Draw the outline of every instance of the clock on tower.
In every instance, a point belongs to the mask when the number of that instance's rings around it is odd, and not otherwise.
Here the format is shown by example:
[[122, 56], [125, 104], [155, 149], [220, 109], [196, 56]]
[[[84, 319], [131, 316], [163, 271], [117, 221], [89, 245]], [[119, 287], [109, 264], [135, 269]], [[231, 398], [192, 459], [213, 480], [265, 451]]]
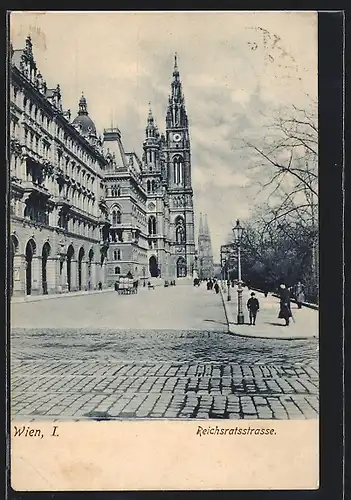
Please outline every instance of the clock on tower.
[[173, 141], [177, 143], [181, 141], [182, 137], [182, 134], [178, 132], [174, 133], [173, 134]]

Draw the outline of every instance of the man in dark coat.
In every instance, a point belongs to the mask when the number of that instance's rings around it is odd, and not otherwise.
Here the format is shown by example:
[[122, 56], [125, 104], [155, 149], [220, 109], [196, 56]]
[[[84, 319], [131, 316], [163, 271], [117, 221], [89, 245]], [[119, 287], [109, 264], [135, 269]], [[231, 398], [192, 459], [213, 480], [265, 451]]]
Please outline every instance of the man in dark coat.
[[285, 326], [289, 326], [289, 321], [292, 316], [290, 305], [290, 293], [288, 289], [286, 288], [285, 284], [281, 284], [279, 288], [280, 300], [280, 309], [278, 317], [280, 319], [285, 319]]
[[259, 309], [259, 302], [257, 298], [256, 299], [255, 294], [253, 291], [247, 303], [247, 307], [249, 311], [250, 326], [251, 324], [255, 325], [257, 313]]

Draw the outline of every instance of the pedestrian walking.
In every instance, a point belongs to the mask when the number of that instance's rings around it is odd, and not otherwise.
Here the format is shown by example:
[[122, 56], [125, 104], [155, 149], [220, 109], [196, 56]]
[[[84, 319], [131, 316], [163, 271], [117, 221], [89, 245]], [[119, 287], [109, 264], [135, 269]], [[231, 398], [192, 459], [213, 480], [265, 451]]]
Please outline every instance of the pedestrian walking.
[[119, 283], [116, 281], [114, 285], [114, 288], [117, 293], [119, 289]]
[[305, 300], [304, 287], [300, 281], [299, 281], [296, 286], [296, 301], [298, 306], [298, 310], [302, 308], [302, 304]]
[[100, 280], [98, 284], [98, 289], [101, 290], [102, 290], [102, 283]]
[[280, 302], [280, 308], [278, 316], [279, 319], [284, 319], [285, 321], [285, 326], [289, 326], [290, 321], [289, 321], [292, 316], [290, 304], [290, 293], [288, 289], [286, 288], [285, 284], [281, 284], [279, 288]]
[[217, 295], [219, 292], [219, 286], [217, 282], [216, 282], [214, 286], [214, 288]]
[[255, 294], [253, 291], [247, 303], [247, 307], [249, 312], [249, 315], [250, 325], [255, 325], [256, 321], [257, 312], [259, 311], [259, 302], [257, 298], [256, 299]]

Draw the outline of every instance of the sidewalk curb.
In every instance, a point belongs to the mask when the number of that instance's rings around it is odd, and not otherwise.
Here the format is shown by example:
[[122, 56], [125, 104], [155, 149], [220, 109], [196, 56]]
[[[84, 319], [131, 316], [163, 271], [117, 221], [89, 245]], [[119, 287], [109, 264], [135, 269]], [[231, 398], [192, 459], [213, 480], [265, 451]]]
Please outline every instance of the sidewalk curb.
[[[303, 340], [318, 339], [319, 337], [318, 335], [308, 336], [266, 336], [257, 334], [257, 335], [248, 334], [242, 333], [237, 333], [233, 331], [234, 327], [238, 324], [233, 320], [233, 315], [228, 306], [223, 295], [222, 289], [220, 287], [221, 296], [226, 318], [227, 323], [228, 333], [236, 337], [256, 339], [273, 340], [291, 340], [289, 341], [298, 340]], [[232, 321], [229, 319], [231, 317]]]
[[300, 337], [294, 336], [283, 336], [273, 336], [253, 335], [232, 332], [228, 323], [228, 325], [229, 333], [233, 335], [233, 336], [245, 338], [251, 338], [269, 340], [303, 340], [318, 339], [318, 337], [316, 336], [298, 336]]
[[223, 297], [223, 293], [221, 285], [219, 288], [220, 292], [220, 294], [224, 310], [226, 320], [227, 324], [227, 333], [231, 333], [230, 330], [230, 325], [229, 327], [230, 322], [228, 317], [228, 313], [227, 308], [225, 302], [225, 298]]
[[113, 287], [108, 289], [87, 291], [75, 292], [69, 292], [58, 294], [39, 295], [35, 296], [29, 299], [25, 297], [18, 297], [10, 299], [11, 304], [20, 304], [36, 302], [47, 300], [59, 299], [64, 298], [70, 298], [80, 296], [92, 295], [97, 294], [105, 293], [114, 291]]

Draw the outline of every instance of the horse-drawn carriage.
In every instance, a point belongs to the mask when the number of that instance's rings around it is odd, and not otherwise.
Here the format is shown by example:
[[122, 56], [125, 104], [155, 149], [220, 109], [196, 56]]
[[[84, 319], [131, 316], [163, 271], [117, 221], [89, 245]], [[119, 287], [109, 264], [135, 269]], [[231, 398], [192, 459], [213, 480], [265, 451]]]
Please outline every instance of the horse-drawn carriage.
[[118, 280], [115, 283], [115, 290], [117, 291], [119, 295], [122, 294], [133, 294], [137, 293], [138, 289], [138, 280], [127, 276], [123, 277], [124, 276], [120, 276]]

